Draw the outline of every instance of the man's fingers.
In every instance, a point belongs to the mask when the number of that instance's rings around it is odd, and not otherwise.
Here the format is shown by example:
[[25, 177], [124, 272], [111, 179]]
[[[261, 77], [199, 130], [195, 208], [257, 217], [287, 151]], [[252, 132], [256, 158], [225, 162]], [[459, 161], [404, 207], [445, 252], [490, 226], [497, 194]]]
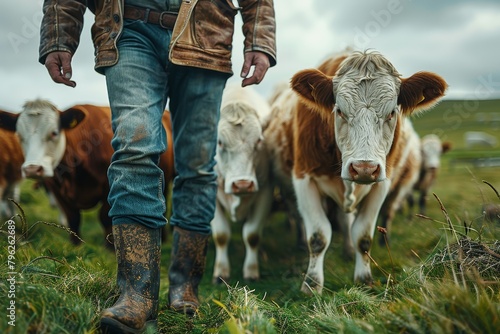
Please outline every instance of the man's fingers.
[[[243, 87], [254, 84], [259, 84], [263, 79], [267, 71], [270, 66], [269, 59], [267, 55], [261, 52], [249, 52], [245, 54], [245, 60], [242, 69], [241, 76], [244, 78], [242, 82]], [[250, 70], [253, 65], [253, 73], [248, 77]]]
[[46, 59], [45, 65], [50, 76], [54, 82], [63, 84], [71, 87], [75, 87], [76, 83], [70, 80], [72, 76], [72, 72], [71, 63], [72, 55], [68, 52], [63, 52], [57, 51], [49, 54]]

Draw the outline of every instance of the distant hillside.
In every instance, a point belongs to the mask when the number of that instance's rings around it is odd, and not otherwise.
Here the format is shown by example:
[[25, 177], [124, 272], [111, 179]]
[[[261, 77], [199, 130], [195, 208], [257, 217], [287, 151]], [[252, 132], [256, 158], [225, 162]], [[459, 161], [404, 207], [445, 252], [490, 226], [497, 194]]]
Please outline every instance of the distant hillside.
[[[453, 149], [443, 157], [446, 160], [455, 158], [483, 158], [500, 157], [500, 99], [494, 100], [444, 100], [431, 110], [412, 117], [412, 121], [417, 132], [422, 136], [433, 133], [439, 136], [442, 140], [451, 142]], [[479, 145], [467, 146], [465, 140], [465, 133], [469, 131], [480, 131], [497, 138], [497, 144], [491, 147]]]
[[417, 132], [422, 136], [433, 132], [444, 140], [448, 140], [454, 143], [456, 148], [465, 148], [464, 133], [468, 131], [481, 131], [496, 137], [500, 145], [500, 99], [496, 100], [445, 100], [429, 111], [423, 113], [412, 117], [412, 121]]

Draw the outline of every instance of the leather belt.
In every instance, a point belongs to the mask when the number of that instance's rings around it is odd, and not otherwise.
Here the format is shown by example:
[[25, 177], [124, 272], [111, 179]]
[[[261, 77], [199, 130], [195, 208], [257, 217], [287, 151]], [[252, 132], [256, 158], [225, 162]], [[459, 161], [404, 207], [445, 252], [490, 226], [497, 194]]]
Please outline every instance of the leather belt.
[[146, 8], [131, 6], [126, 5], [124, 9], [124, 19], [140, 20], [147, 23], [155, 24], [159, 25], [163, 28], [170, 30], [173, 30], [177, 17], [177, 13], [165, 11], [166, 12], [157, 12]]

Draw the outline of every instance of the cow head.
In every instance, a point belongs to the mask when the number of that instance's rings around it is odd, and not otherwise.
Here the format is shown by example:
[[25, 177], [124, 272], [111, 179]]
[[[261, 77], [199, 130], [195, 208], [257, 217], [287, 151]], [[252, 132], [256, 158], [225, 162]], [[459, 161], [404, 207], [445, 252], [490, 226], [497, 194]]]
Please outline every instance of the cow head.
[[434, 169], [438, 169], [440, 166], [440, 160], [442, 155], [452, 148], [450, 142], [442, 142], [438, 136], [433, 134], [430, 134], [423, 137], [421, 141], [422, 161], [424, 168], [429, 170]]
[[54, 170], [61, 161], [63, 157], [66, 147], [66, 139], [64, 131], [75, 127], [84, 119], [86, 115], [84, 111], [76, 109], [69, 109], [64, 112], [60, 112], [50, 102], [43, 100], [28, 101], [24, 106], [20, 114], [14, 114], [6, 112], [0, 112], [0, 127], [10, 131], [14, 131], [18, 134], [24, 154], [25, 160], [22, 166], [22, 171], [25, 177], [32, 178], [37, 178], [50, 177], [54, 176]]
[[427, 72], [419, 72], [403, 80], [392, 64], [377, 52], [355, 52], [348, 57], [333, 71], [331, 76], [314, 69], [304, 70], [293, 76], [291, 85], [303, 102], [325, 119], [334, 118], [335, 139], [342, 156], [342, 164], [341, 177], [346, 180], [361, 183], [373, 183], [386, 179], [386, 158], [392, 147], [399, 117], [409, 115], [415, 111], [429, 109], [443, 96], [448, 84], [438, 75]]
[[218, 145], [216, 155], [218, 173], [224, 180], [224, 192], [230, 194], [234, 194], [238, 195], [252, 193], [259, 190], [256, 172], [257, 156], [259, 152], [263, 149], [263, 141], [262, 126], [256, 111], [253, 107], [246, 103], [240, 102], [226, 104], [221, 110], [221, 117], [218, 128]]

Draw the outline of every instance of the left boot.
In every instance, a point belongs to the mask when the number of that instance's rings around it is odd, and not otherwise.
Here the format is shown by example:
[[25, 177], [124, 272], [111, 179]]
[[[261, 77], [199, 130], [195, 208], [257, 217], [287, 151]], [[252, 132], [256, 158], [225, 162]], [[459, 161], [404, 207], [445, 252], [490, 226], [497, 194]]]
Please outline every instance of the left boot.
[[113, 235], [117, 261], [117, 283], [121, 295], [113, 306], [104, 310], [100, 322], [100, 328], [102, 332], [107, 334], [124, 333], [140, 334], [157, 327], [157, 321], [160, 277], [161, 237], [161, 229], [150, 229], [144, 226], [136, 224], [113, 225]]
[[184, 313], [190, 316], [194, 315], [199, 306], [198, 293], [198, 286], [201, 280], [205, 270], [206, 256], [208, 246], [208, 242], [210, 235], [204, 235], [199, 233], [188, 231], [174, 226], [171, 262], [169, 270], [169, 288], [168, 299], [170, 307], [177, 312]]

